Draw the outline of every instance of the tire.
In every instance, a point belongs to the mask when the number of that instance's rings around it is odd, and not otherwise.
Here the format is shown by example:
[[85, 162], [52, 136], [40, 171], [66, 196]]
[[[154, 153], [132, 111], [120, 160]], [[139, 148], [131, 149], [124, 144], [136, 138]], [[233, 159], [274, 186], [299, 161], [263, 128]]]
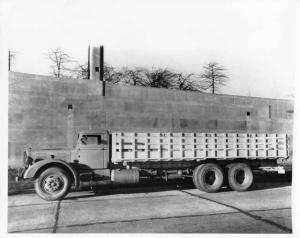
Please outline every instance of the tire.
[[50, 167], [42, 172], [35, 182], [35, 190], [38, 195], [43, 199], [49, 201], [53, 201], [62, 199], [68, 192], [71, 185], [71, 180], [69, 175], [65, 170], [58, 167]]
[[204, 191], [210, 193], [217, 192], [222, 186], [224, 181], [224, 177], [222, 169], [217, 164], [211, 163], [206, 163], [208, 164], [203, 164], [196, 167], [193, 173], [193, 180], [195, 187], [202, 191]]
[[236, 191], [245, 191], [252, 185], [253, 181], [253, 174], [251, 168], [245, 163], [236, 163], [231, 165], [228, 171], [228, 183], [230, 187], [231, 188]]

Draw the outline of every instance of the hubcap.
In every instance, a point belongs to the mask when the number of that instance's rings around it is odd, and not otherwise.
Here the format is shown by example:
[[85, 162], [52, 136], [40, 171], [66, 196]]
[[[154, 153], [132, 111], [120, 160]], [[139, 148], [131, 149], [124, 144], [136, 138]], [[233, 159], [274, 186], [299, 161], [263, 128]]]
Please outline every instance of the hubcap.
[[52, 193], [57, 192], [61, 190], [64, 184], [63, 180], [60, 176], [56, 175], [50, 175], [46, 177], [45, 177], [42, 182], [42, 186], [45, 191], [49, 193]]

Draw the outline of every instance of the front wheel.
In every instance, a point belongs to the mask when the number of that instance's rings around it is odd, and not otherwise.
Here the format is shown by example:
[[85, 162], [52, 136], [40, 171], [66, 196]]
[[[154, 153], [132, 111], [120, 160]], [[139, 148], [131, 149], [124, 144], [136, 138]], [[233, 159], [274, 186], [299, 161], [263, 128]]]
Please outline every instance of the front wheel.
[[222, 187], [224, 179], [224, 177], [222, 169], [216, 164], [212, 163], [208, 163], [206, 164], [202, 164], [195, 168], [194, 172], [193, 173], [193, 180], [195, 187], [202, 191], [209, 192], [209, 193], [216, 192]]
[[61, 199], [62, 198], [67, 194], [71, 184], [71, 182], [69, 174], [64, 170], [58, 167], [50, 167], [41, 173], [39, 177], [36, 179], [35, 184], [35, 190], [38, 195], [43, 199], [48, 201], [52, 201]]

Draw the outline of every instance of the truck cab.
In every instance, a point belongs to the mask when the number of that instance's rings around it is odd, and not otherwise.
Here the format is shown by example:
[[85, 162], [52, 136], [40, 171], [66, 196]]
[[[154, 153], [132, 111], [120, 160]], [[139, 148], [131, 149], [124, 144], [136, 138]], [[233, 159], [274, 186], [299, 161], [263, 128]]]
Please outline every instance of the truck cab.
[[94, 132], [88, 131], [80, 132], [78, 138], [75, 150], [76, 154], [73, 162], [77, 162], [81, 164], [84, 164], [88, 166], [93, 169], [105, 169], [109, 168], [109, 135], [107, 131], [100, 131]]
[[77, 189], [82, 184], [82, 180], [87, 176], [89, 181], [96, 177], [110, 177], [110, 172], [109, 167], [110, 163], [109, 158], [109, 133], [105, 130], [100, 131], [83, 131], [79, 133], [77, 142], [75, 148], [46, 149], [38, 150], [25, 150], [24, 155], [25, 171], [23, 175], [23, 179], [35, 179], [35, 190], [39, 196], [46, 200], [56, 200], [65, 196], [73, 183]]

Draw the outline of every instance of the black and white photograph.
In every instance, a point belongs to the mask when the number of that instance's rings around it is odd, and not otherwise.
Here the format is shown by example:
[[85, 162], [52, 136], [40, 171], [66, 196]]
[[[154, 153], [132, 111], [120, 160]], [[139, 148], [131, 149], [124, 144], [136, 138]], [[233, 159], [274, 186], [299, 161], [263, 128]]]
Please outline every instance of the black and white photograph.
[[50, 1], [26, 0], [2, 0], [0, 8], [1, 75], [3, 98], [2, 131], [7, 131], [3, 138], [1, 185], [1, 232], [5, 235], [36, 233], [77, 235], [81, 233], [119, 235], [129, 234], [182, 235], [241, 234], [245, 235], [282, 234], [296, 235], [298, 217], [296, 168], [296, 116], [297, 93], [296, 54], [299, 42], [296, 33], [300, 29], [296, 17], [300, 2], [278, 0], [214, 1], [202, 0], [54, 0]]

